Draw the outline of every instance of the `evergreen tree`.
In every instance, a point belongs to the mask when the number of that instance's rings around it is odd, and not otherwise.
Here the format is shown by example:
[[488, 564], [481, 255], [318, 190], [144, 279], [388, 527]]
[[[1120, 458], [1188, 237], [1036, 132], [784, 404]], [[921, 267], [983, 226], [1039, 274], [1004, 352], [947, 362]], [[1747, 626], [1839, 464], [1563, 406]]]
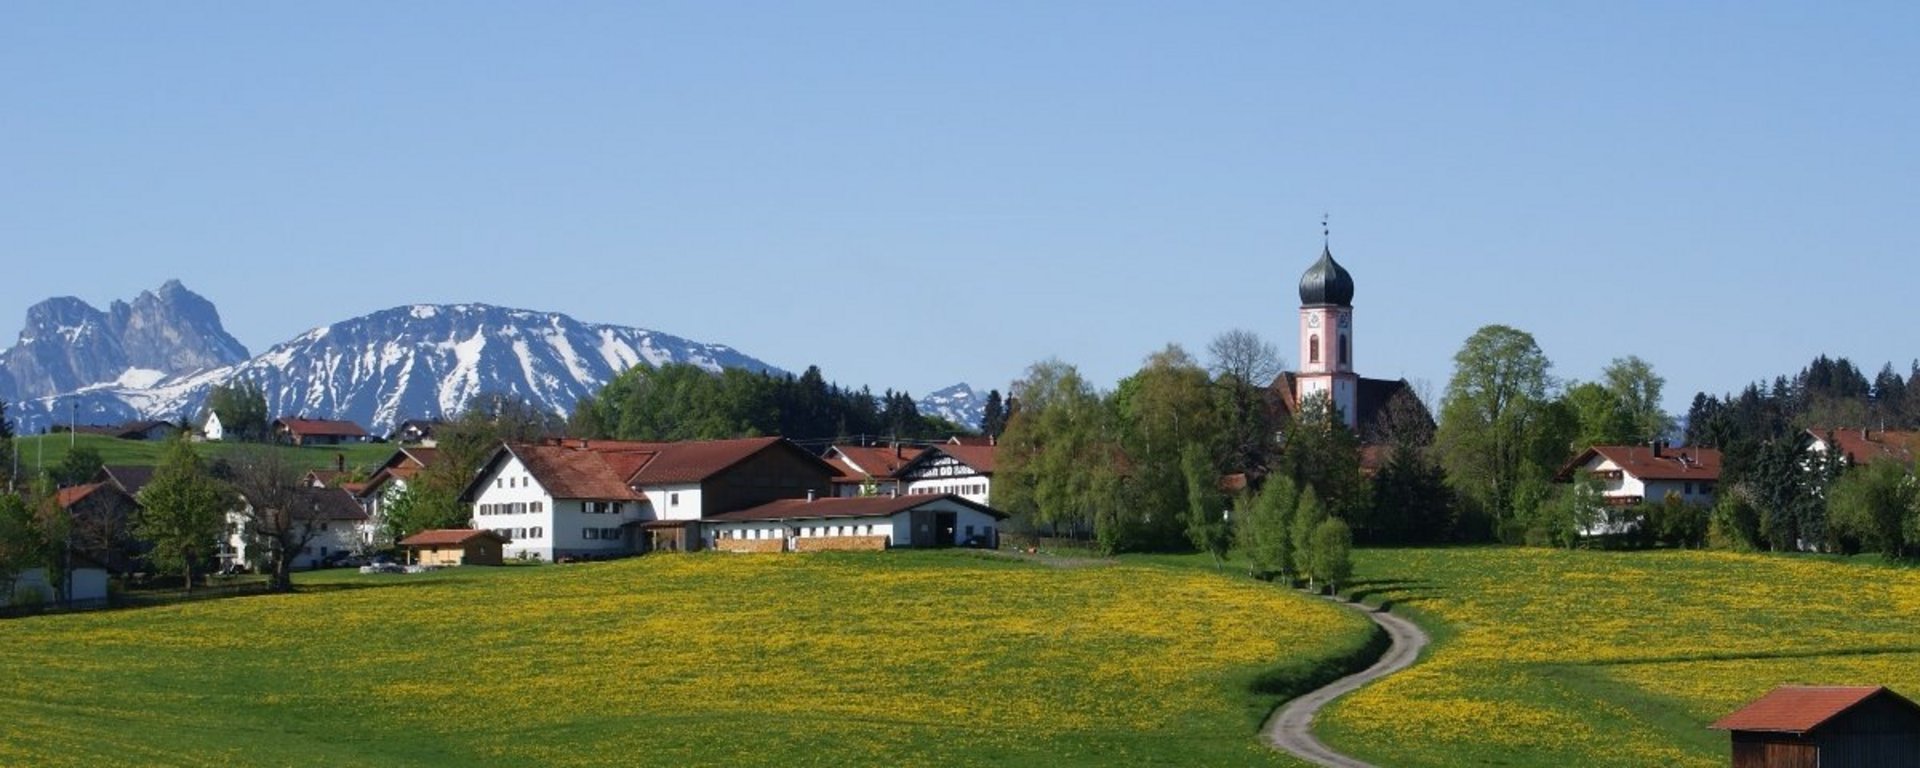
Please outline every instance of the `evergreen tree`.
[[1008, 415], [999, 390], [994, 389], [989, 392], [985, 402], [981, 430], [985, 436], [997, 438], [1004, 432]]
[[15, 435], [12, 420], [7, 414], [8, 404], [4, 399], [0, 399], [0, 491], [11, 493], [15, 491], [16, 475], [16, 456]]

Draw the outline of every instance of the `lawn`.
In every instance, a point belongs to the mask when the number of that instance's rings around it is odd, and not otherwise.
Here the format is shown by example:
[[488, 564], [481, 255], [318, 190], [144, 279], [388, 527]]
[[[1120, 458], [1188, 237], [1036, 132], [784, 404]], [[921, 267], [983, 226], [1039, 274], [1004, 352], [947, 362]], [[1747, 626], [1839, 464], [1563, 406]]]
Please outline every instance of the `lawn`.
[[[21, 466], [29, 470], [37, 465], [56, 466], [72, 447], [90, 447], [101, 456], [103, 464], [157, 466], [166, 445], [165, 441], [123, 440], [104, 435], [72, 434], [50, 434], [42, 436], [16, 437], [14, 449]], [[369, 472], [391, 456], [396, 447], [391, 444], [368, 443], [337, 446], [273, 446], [274, 450], [290, 452], [298, 466], [317, 469], [332, 469], [338, 457], [344, 455], [348, 468]], [[203, 456], [217, 458], [260, 446], [230, 442], [196, 443]]]
[[1381, 765], [1628, 766], [1725, 766], [1728, 737], [1705, 726], [1780, 683], [1887, 685], [1909, 696], [1920, 695], [1920, 570], [1816, 558], [1675, 551], [1622, 553], [1503, 548], [1362, 551], [1356, 556], [1360, 592], [1371, 600], [1390, 599], [1433, 631], [1437, 641], [1419, 665], [1343, 699], [1322, 715], [1317, 730], [1329, 744]]
[[464, 569], [414, 576], [309, 575], [300, 594], [223, 600], [150, 609], [30, 618], [0, 624], [0, 764], [63, 765], [968, 765], [1293, 765], [1261, 745], [1254, 730], [1273, 701], [1249, 692], [1253, 678], [1276, 667], [1350, 654], [1374, 636], [1362, 616], [1265, 584], [1188, 569], [1129, 563], [1058, 569], [953, 552], [794, 556], [667, 555], [588, 565]]

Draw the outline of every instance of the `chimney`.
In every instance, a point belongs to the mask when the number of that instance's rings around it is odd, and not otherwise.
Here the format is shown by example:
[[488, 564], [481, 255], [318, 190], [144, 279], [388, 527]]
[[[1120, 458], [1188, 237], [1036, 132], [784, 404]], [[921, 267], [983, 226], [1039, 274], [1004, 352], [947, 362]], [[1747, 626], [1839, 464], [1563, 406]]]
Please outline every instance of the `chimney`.
[[815, 489], [809, 488], [807, 491], [806, 502], [811, 503], [816, 500], [816, 493]]
[[899, 442], [895, 442], [893, 445], [895, 457], [897, 459], [903, 459], [903, 450]]
[[889, 490], [889, 498], [898, 498], [899, 494], [899, 489], [897, 484]]
[[335, 465], [338, 472], [345, 472], [345, 457], [343, 452], [337, 452]]
[[1662, 450], [1663, 446], [1661, 441], [1656, 439], [1651, 441], [1650, 442], [1651, 453], [1653, 458], [1659, 458], [1663, 455]]

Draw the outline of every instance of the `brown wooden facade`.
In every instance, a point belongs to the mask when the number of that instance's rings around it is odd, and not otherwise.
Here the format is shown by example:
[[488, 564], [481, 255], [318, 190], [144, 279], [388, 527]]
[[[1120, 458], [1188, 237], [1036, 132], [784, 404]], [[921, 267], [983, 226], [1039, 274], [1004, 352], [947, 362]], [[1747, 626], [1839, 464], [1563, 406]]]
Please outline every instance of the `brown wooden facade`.
[[1782, 726], [1776, 730], [1763, 723], [1749, 723], [1744, 727], [1730, 727], [1732, 768], [1920, 768], [1920, 706], [1884, 688], [1873, 693], [1809, 726]]

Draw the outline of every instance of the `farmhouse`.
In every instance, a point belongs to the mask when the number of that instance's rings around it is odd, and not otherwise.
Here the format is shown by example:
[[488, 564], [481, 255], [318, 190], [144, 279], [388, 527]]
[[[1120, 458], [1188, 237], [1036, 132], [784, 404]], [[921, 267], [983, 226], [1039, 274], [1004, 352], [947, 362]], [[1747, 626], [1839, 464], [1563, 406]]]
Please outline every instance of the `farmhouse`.
[[1397, 429], [1433, 429], [1433, 419], [1423, 403], [1405, 379], [1374, 379], [1357, 375], [1353, 297], [1356, 289], [1352, 275], [1334, 260], [1326, 246], [1319, 258], [1303, 275], [1299, 284], [1299, 371], [1282, 372], [1268, 388], [1268, 401], [1276, 423], [1282, 423], [1299, 413], [1312, 397], [1325, 397], [1347, 426], [1367, 445], [1385, 444]]
[[954, 494], [979, 505], [990, 504], [991, 483], [995, 468], [996, 446], [959, 445], [950, 443], [926, 449], [898, 471], [899, 482], [905, 484], [904, 493], [908, 495], [927, 495]]
[[546, 559], [613, 556], [656, 550], [694, 550], [705, 544], [700, 521], [713, 515], [744, 509], [779, 499], [827, 495], [838, 469], [782, 437], [744, 439], [666, 443], [557, 439], [531, 444], [509, 444], [498, 447], [460, 497], [473, 505], [472, 527], [490, 529], [511, 541], [506, 555]]
[[1878, 459], [1892, 460], [1909, 466], [1914, 463], [1916, 452], [1920, 447], [1920, 433], [1909, 431], [1854, 429], [1811, 428], [1806, 431], [1811, 438], [1808, 451], [1825, 454], [1836, 449], [1849, 465], [1865, 464]]
[[926, 449], [895, 444], [888, 446], [870, 446], [837, 444], [830, 447], [823, 458], [840, 472], [832, 479], [834, 497], [852, 497], [864, 495], [896, 495], [900, 490], [900, 472]]
[[1732, 768], [1895, 768], [1920, 766], [1920, 706], [1884, 687], [1781, 686], [1710, 726], [1730, 732]]
[[420, 445], [430, 447], [436, 445], [435, 430], [445, 422], [435, 419], [407, 419], [399, 423], [387, 437], [388, 442], [409, 445]]
[[[290, 512], [292, 530], [309, 541], [293, 558], [292, 567], [296, 569], [316, 568], [357, 548], [363, 535], [362, 528], [368, 520], [367, 515], [352, 495], [343, 489], [303, 487], [296, 489], [294, 507]], [[252, 510], [249, 502], [241, 498], [244, 509], [228, 512], [226, 534], [221, 542], [218, 555], [222, 570], [235, 570], [258, 565], [262, 554], [257, 533], [247, 529]]]
[[435, 529], [420, 532], [401, 541], [400, 545], [409, 551], [411, 562], [421, 565], [454, 566], [463, 565], [503, 565], [503, 548], [509, 541], [493, 531], [466, 529]]
[[1578, 455], [1556, 474], [1556, 482], [1571, 482], [1583, 473], [1599, 483], [1600, 492], [1607, 506], [1622, 507], [1649, 501], [1660, 504], [1671, 494], [1690, 504], [1711, 505], [1720, 473], [1721, 455], [1717, 450], [1697, 447], [1671, 448], [1659, 442], [1644, 446], [1619, 445], [1591, 447]]
[[366, 442], [371, 438], [362, 427], [353, 422], [347, 421], [283, 417], [274, 421], [272, 427], [274, 433], [279, 440], [295, 446], [318, 445], [331, 445]]
[[[99, 435], [125, 440], [146, 441], [158, 441], [170, 438], [180, 431], [174, 424], [164, 421], [140, 420], [125, 423], [117, 426], [83, 425], [72, 429], [75, 433]], [[56, 432], [67, 431], [64, 427], [55, 426], [52, 430]]]
[[125, 573], [133, 570], [137, 553], [129, 527], [141, 508], [132, 495], [112, 482], [98, 481], [58, 490], [55, 497], [56, 505], [65, 511], [70, 522], [66, 544], [83, 557], [115, 573]]
[[999, 524], [1007, 515], [983, 505], [949, 493], [935, 496], [874, 496], [854, 498], [786, 499], [709, 517], [707, 525], [717, 549], [747, 551], [805, 551], [831, 549], [884, 549], [890, 547], [997, 546]]

